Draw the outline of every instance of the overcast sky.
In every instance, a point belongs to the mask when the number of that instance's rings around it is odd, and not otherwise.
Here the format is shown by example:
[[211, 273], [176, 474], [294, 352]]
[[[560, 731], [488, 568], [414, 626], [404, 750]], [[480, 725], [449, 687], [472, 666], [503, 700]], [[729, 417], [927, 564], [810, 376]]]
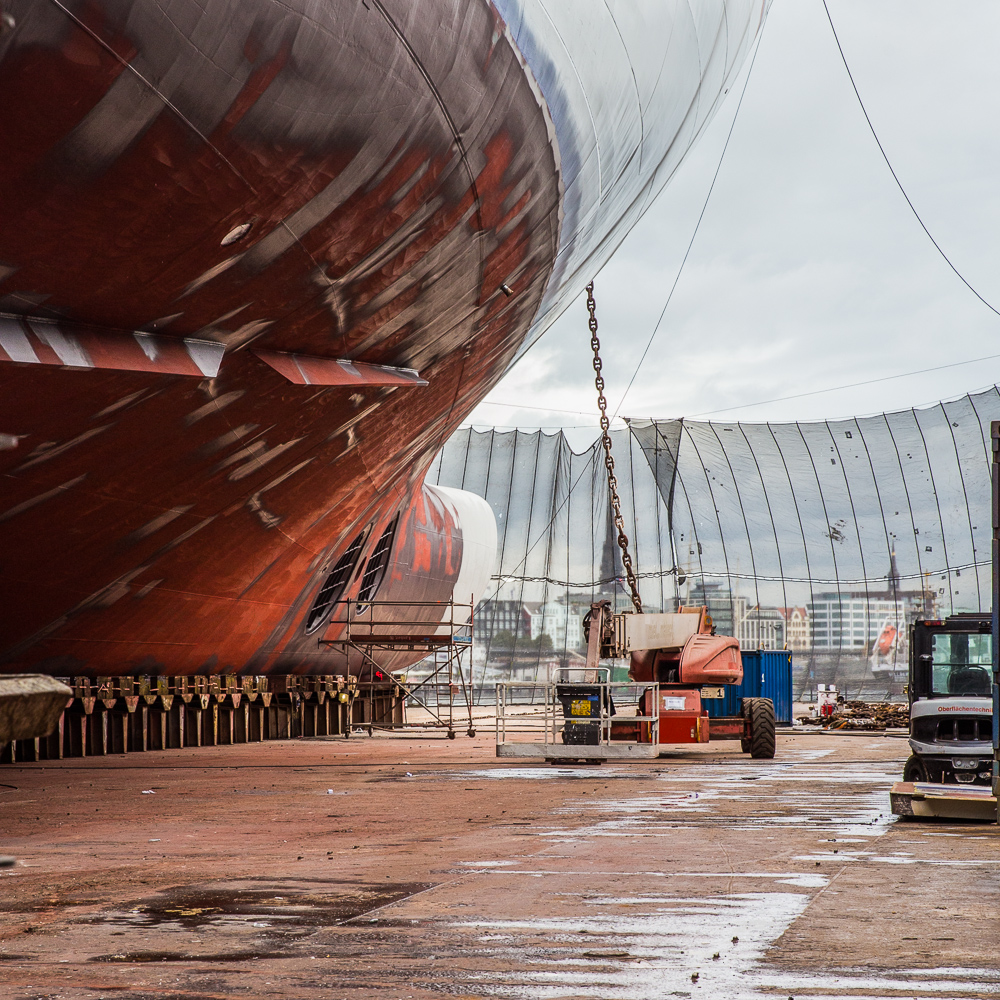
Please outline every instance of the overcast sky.
[[[779, 397], [1000, 354], [1000, 319], [966, 290], [921, 230], [883, 162], [843, 67], [820, 0], [773, 0], [755, 66], [716, 185], [676, 292], [620, 413], [631, 417], [712, 415], [712, 419], [772, 420], [833, 418], [904, 408], [956, 396], [1000, 381], [1000, 359], [780, 402]], [[1000, 5], [993, 0], [971, 0], [945, 5], [919, 0], [827, 0], [842, 44], [872, 122], [903, 185], [933, 235], [968, 281], [998, 309], [1000, 302]], [[616, 409], [665, 303], [720, 157], [747, 67], [700, 143], [595, 281], [610, 409]], [[596, 418], [508, 405], [525, 399], [557, 409], [596, 413], [585, 305], [581, 297], [508, 374], [469, 421], [477, 426], [572, 427], [575, 447], [592, 439]]]

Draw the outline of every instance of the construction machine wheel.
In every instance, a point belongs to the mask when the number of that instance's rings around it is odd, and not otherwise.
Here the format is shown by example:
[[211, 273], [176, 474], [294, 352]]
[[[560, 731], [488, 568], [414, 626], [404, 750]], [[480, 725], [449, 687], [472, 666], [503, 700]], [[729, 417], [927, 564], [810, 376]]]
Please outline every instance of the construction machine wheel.
[[762, 698], [742, 699], [741, 713], [748, 720], [749, 737], [741, 739], [741, 749], [755, 759], [771, 759], [775, 756], [776, 740], [775, 732], [776, 720], [772, 699]]
[[903, 781], [908, 782], [928, 782], [927, 772], [923, 762], [917, 755], [911, 755], [905, 763], [903, 771]]

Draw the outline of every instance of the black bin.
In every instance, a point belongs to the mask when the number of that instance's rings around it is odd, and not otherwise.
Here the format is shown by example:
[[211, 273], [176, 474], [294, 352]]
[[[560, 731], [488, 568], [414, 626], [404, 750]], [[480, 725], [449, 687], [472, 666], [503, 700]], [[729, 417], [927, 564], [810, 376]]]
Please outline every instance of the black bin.
[[[601, 688], [593, 685], [573, 684], [562, 684], [556, 686], [556, 694], [562, 706], [565, 721], [562, 731], [562, 743], [570, 745], [600, 745]], [[610, 704], [610, 714], [614, 715], [614, 708], [609, 696], [605, 695]]]

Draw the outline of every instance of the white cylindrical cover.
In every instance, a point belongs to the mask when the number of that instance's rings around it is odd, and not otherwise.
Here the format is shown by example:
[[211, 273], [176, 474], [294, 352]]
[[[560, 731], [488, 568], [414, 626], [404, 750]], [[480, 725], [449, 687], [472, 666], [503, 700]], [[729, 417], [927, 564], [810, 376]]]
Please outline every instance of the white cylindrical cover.
[[497, 527], [493, 510], [486, 500], [471, 492], [450, 487], [428, 484], [424, 487], [454, 509], [455, 519], [461, 528], [462, 542], [462, 558], [461, 567], [453, 591], [454, 602], [474, 604], [484, 597], [489, 587], [497, 552]]

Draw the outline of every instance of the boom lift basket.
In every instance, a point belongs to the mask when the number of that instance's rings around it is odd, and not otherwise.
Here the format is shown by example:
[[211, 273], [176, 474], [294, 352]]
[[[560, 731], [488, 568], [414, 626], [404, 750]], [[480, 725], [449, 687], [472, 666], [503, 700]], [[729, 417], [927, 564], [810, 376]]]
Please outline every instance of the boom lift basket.
[[546, 681], [502, 682], [496, 685], [496, 752], [498, 757], [543, 759], [552, 762], [575, 760], [593, 761], [656, 758], [659, 753], [659, 716], [640, 714], [641, 699], [647, 691], [654, 690], [653, 706], [658, 704], [658, 686], [631, 682], [612, 682], [610, 667], [549, 667]]

